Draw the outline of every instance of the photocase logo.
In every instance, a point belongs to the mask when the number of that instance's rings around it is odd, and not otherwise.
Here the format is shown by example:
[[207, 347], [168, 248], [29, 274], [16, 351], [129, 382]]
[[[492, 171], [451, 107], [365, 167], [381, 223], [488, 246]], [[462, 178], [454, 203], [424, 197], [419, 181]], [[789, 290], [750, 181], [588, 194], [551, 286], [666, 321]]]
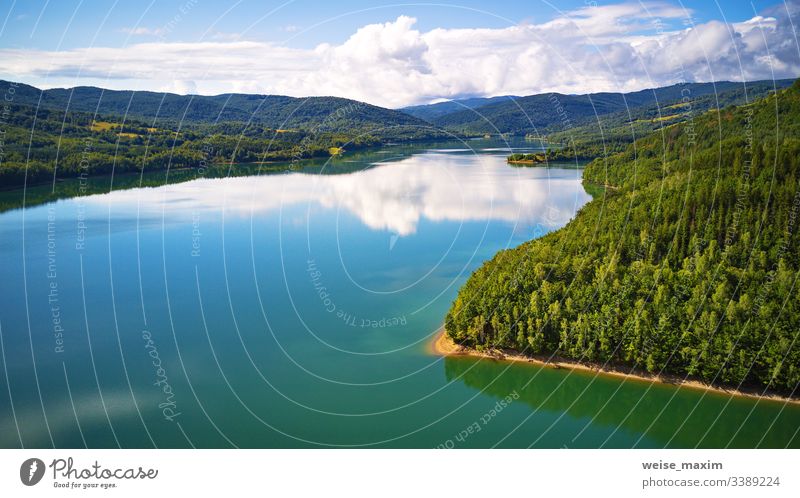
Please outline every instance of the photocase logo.
[[43, 461], [37, 458], [30, 458], [23, 462], [20, 468], [20, 478], [23, 484], [27, 486], [33, 486], [40, 482], [45, 473], [45, 465]]

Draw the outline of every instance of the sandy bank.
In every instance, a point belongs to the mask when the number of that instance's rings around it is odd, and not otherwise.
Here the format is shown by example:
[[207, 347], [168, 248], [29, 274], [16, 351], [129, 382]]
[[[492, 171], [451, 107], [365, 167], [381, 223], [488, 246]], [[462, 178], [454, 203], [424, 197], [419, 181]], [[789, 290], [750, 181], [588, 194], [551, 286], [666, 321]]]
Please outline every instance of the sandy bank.
[[565, 369], [587, 371], [602, 375], [620, 377], [640, 382], [659, 383], [710, 391], [731, 396], [741, 396], [772, 401], [800, 404], [800, 397], [788, 397], [773, 393], [761, 394], [763, 390], [751, 389], [735, 389], [707, 384], [697, 380], [687, 379], [673, 375], [655, 375], [641, 370], [612, 366], [605, 367], [599, 364], [583, 363], [558, 357], [526, 355], [510, 350], [479, 351], [457, 344], [447, 335], [442, 327], [428, 347], [430, 353], [439, 356], [467, 356], [487, 358], [497, 361], [519, 362], [557, 369]]

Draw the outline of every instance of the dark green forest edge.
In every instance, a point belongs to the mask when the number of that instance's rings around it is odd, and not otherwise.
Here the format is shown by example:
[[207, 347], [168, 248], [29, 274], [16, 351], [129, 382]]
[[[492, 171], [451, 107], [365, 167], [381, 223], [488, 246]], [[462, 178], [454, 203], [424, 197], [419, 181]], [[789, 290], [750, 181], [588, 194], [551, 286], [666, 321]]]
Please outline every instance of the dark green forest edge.
[[635, 368], [654, 373], [687, 376], [710, 384], [765, 389], [793, 396], [800, 380], [800, 294], [796, 286], [800, 260], [800, 237], [797, 225], [800, 192], [797, 173], [800, 166], [800, 82], [749, 105], [708, 112], [640, 139], [620, 152], [590, 162], [584, 172], [584, 182], [613, 186], [585, 206], [565, 228], [501, 253], [478, 269], [461, 289], [446, 318], [445, 331], [456, 342], [479, 350], [510, 349], [532, 355], [555, 355], [577, 361]]

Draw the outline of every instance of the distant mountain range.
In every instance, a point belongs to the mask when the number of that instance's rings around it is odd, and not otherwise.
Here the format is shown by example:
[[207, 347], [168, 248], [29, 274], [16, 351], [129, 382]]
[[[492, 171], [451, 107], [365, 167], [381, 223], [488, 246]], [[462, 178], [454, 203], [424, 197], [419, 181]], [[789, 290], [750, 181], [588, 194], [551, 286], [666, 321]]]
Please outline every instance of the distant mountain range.
[[628, 114], [634, 119], [644, 111], [672, 106], [685, 98], [700, 103], [700, 112], [716, 105], [717, 96], [720, 105], [736, 105], [762, 97], [768, 92], [790, 86], [794, 80], [787, 79], [774, 81], [698, 83], [678, 84], [666, 87], [626, 93], [598, 93], [583, 95], [570, 95], [551, 93], [517, 97], [510, 96], [481, 99], [456, 100], [423, 106], [408, 107], [400, 110], [413, 116], [424, 119], [435, 125], [455, 132], [470, 133], [504, 133], [519, 134], [561, 131], [566, 127], [580, 126], [595, 121], [603, 116]]
[[503, 101], [519, 98], [515, 96], [499, 96], [497, 97], [482, 98], [480, 97], [454, 100], [450, 100], [433, 104], [411, 106], [400, 109], [403, 112], [424, 120], [429, 122], [433, 122], [441, 117], [460, 111], [482, 107], [486, 105]]

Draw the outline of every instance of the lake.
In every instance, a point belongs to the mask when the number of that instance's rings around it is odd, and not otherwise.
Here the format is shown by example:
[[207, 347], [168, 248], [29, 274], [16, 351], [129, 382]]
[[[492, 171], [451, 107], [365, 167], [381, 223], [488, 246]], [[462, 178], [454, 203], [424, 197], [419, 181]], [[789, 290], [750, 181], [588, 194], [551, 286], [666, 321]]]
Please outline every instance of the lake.
[[[516, 168], [506, 165], [509, 144], [492, 139], [424, 145], [394, 145], [300, 165], [271, 165], [267, 174], [213, 178], [182, 172], [147, 174], [148, 187], [136, 188], [139, 176], [114, 178], [116, 189], [108, 193], [110, 178], [93, 179], [89, 195], [69, 197], [82, 188], [77, 179], [28, 190], [23, 209], [20, 192], [0, 193], [0, 347], [0, 446], [5, 447], [426, 447], [800, 447], [800, 406], [573, 371], [465, 357], [440, 358], [429, 353], [429, 346], [459, 288], [473, 271], [497, 252], [564, 226], [590, 198], [582, 186], [580, 167]], [[513, 152], [533, 151], [532, 142], [512, 141]]]

